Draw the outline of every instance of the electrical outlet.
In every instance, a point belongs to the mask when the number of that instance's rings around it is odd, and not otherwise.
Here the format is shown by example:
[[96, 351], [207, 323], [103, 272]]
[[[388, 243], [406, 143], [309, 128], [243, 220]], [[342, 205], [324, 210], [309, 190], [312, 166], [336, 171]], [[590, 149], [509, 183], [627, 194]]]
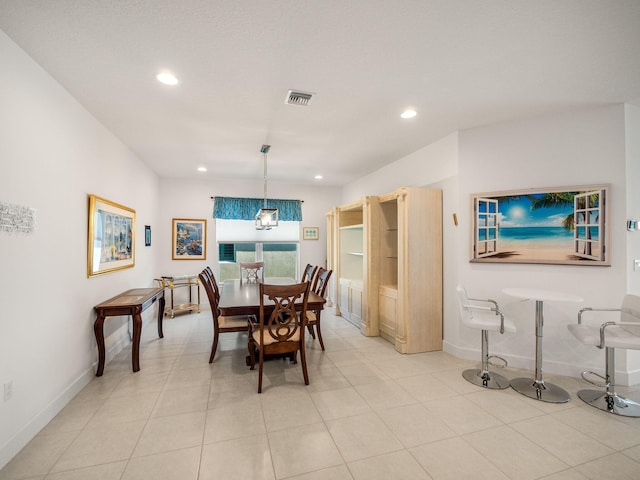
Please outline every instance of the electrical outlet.
[[10, 381], [4, 384], [4, 402], [8, 401], [12, 398], [13, 394], [13, 381]]

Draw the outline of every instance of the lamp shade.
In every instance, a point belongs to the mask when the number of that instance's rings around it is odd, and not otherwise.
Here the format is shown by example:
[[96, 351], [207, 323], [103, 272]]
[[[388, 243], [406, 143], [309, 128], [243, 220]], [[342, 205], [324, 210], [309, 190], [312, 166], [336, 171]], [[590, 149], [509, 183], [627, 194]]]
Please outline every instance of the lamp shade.
[[256, 229], [263, 230], [268, 230], [274, 227], [278, 226], [278, 209], [274, 208], [261, 208], [256, 215], [255, 219], [256, 221]]

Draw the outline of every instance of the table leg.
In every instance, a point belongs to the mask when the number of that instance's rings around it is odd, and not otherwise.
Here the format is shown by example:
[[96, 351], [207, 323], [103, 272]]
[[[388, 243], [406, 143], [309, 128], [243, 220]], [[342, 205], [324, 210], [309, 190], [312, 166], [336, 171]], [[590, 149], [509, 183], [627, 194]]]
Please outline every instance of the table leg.
[[535, 315], [536, 325], [536, 348], [535, 371], [535, 377], [533, 380], [529, 378], [518, 378], [511, 380], [511, 385], [514, 390], [530, 398], [552, 403], [565, 403], [569, 401], [570, 395], [563, 389], [556, 385], [544, 382], [542, 373], [543, 373], [542, 363], [543, 359], [542, 345], [544, 321], [543, 316], [543, 300], [536, 300], [536, 311]]
[[158, 311], [158, 320], [157, 318], [158, 334], [159, 338], [163, 338], [164, 337], [163, 332], [163, 322], [165, 306], [165, 301], [164, 294], [159, 298]]
[[142, 320], [140, 311], [136, 311], [132, 316], [133, 320], [133, 334], [132, 357], [132, 369], [134, 373], [140, 370], [140, 360], [139, 356], [140, 350], [141, 333], [142, 329]]
[[94, 331], [96, 339], [98, 350], [98, 365], [97, 370], [95, 375], [99, 377], [103, 375], [104, 368], [105, 364], [105, 347], [103, 327], [105, 316], [99, 314], [96, 319], [94, 326]]

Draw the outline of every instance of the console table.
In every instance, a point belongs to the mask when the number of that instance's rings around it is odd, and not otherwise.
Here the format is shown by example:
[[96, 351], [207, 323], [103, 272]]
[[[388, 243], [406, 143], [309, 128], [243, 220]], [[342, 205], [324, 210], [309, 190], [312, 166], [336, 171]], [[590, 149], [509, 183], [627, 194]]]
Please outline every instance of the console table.
[[[164, 288], [168, 288], [170, 293], [170, 303], [166, 308], [165, 314], [169, 314], [170, 318], [174, 318], [176, 313], [196, 311], [200, 313], [200, 286], [198, 274], [189, 274], [191, 275], [173, 276], [163, 276], [159, 279], [155, 280]], [[188, 289], [188, 303], [174, 306], [174, 288], [183, 288], [185, 287]], [[197, 303], [194, 303], [192, 299], [192, 287], [196, 287], [197, 297]]]
[[139, 353], [142, 325], [141, 313], [158, 300], [158, 336], [163, 339], [162, 322], [165, 303], [164, 288], [139, 288], [126, 291], [94, 307], [97, 315], [94, 325], [94, 331], [98, 348], [99, 358], [96, 376], [102, 376], [105, 363], [105, 347], [103, 326], [106, 317], [115, 316], [131, 315], [133, 320], [132, 371], [136, 372], [140, 370]]

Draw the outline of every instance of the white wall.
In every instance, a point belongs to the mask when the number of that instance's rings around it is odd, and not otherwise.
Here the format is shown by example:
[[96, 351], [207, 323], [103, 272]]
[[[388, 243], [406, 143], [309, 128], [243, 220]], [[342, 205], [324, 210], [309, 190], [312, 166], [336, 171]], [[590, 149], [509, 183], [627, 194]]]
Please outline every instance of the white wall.
[[[162, 179], [160, 186], [162, 193], [160, 204], [160, 215], [157, 224], [152, 226], [153, 238], [152, 243], [158, 246], [159, 252], [157, 267], [161, 275], [179, 275], [199, 272], [208, 264], [216, 271], [218, 253], [216, 241], [215, 221], [212, 217], [213, 205], [211, 197], [218, 196], [262, 198], [263, 192], [263, 180], [247, 181], [206, 178], [200, 181], [173, 179]], [[308, 263], [325, 266], [326, 260], [326, 212], [340, 202], [341, 189], [336, 187], [308, 186], [268, 182], [269, 198], [292, 199], [303, 200], [302, 209], [303, 217], [302, 226], [319, 226], [319, 240], [300, 240], [300, 263], [302, 268]], [[207, 220], [207, 261], [179, 260], [172, 260], [171, 249], [172, 234], [171, 230], [173, 218], [194, 218]], [[270, 232], [263, 232], [268, 236]]]
[[[502, 288], [520, 286], [543, 288], [574, 293], [586, 299], [584, 304], [546, 302], [545, 309], [544, 345], [544, 370], [550, 372], [577, 375], [587, 367], [601, 372], [603, 365], [602, 351], [581, 345], [567, 330], [566, 324], [576, 321], [577, 311], [584, 306], [618, 305], [626, 291], [626, 239], [625, 220], [626, 202], [624, 105], [619, 105], [506, 123], [460, 132], [460, 237], [458, 250], [458, 280], [465, 285], [472, 296], [479, 298], [493, 298], [499, 301], [516, 324], [518, 331], [515, 335], [496, 336], [491, 345], [493, 353], [507, 357], [513, 366], [534, 369], [534, 302], [520, 302], [501, 293]], [[485, 264], [469, 263], [470, 221], [470, 195], [475, 193], [538, 187], [555, 187], [610, 183], [610, 243], [611, 267], [569, 266], [565, 265]], [[459, 327], [458, 334], [447, 338], [448, 349], [460, 356], [477, 349], [478, 333]], [[455, 321], [456, 315], [447, 317], [446, 321]], [[449, 305], [449, 312], [455, 311], [453, 303]]]
[[[0, 106], [0, 201], [35, 208], [37, 217], [37, 230], [31, 235], [0, 233], [0, 294], [2, 309], [0, 316], [0, 386], [13, 380], [13, 398], [4, 403], [0, 395], [0, 468], [58, 412], [94, 375], [97, 352], [93, 329], [93, 306], [129, 288], [151, 286], [155, 272], [154, 247], [144, 248], [144, 224], [157, 223], [158, 180], [155, 175], [78, 103], [65, 90], [0, 31]], [[92, 278], [87, 277], [88, 193], [95, 194], [137, 210], [137, 232], [136, 267]], [[107, 320], [108, 333], [107, 347], [117, 347], [119, 340], [128, 341], [124, 318]]]
[[[513, 366], [533, 369], [535, 353], [534, 330], [534, 305], [530, 302], [519, 302], [500, 293], [503, 288], [511, 286], [542, 287], [578, 293], [594, 306], [618, 305], [625, 292], [637, 290], [637, 276], [627, 283], [630, 264], [627, 251], [628, 235], [624, 228], [628, 201], [638, 205], [636, 196], [629, 197], [627, 193], [629, 163], [636, 162], [631, 169], [637, 170], [639, 132], [637, 110], [618, 105], [510, 122], [463, 131], [445, 138], [344, 187], [343, 204], [368, 195], [382, 194], [404, 185], [437, 187], [443, 189], [444, 281], [444, 349], [456, 355], [473, 359], [479, 358], [479, 334], [461, 326], [454, 288], [460, 282], [476, 297], [490, 297], [499, 300], [517, 323], [518, 333], [490, 339], [492, 352], [507, 357]], [[470, 234], [470, 195], [476, 193], [539, 187], [554, 187], [610, 183], [611, 267], [562, 266], [521, 264], [469, 264]], [[546, 372], [574, 375], [587, 368], [602, 372], [604, 366], [601, 351], [580, 345], [566, 330], [567, 323], [575, 321], [579, 304], [548, 304], [545, 309], [544, 367]], [[637, 383], [640, 363], [621, 353], [619, 381]], [[452, 213], [457, 213], [459, 226], [453, 226]], [[637, 171], [629, 178], [637, 185]]]

